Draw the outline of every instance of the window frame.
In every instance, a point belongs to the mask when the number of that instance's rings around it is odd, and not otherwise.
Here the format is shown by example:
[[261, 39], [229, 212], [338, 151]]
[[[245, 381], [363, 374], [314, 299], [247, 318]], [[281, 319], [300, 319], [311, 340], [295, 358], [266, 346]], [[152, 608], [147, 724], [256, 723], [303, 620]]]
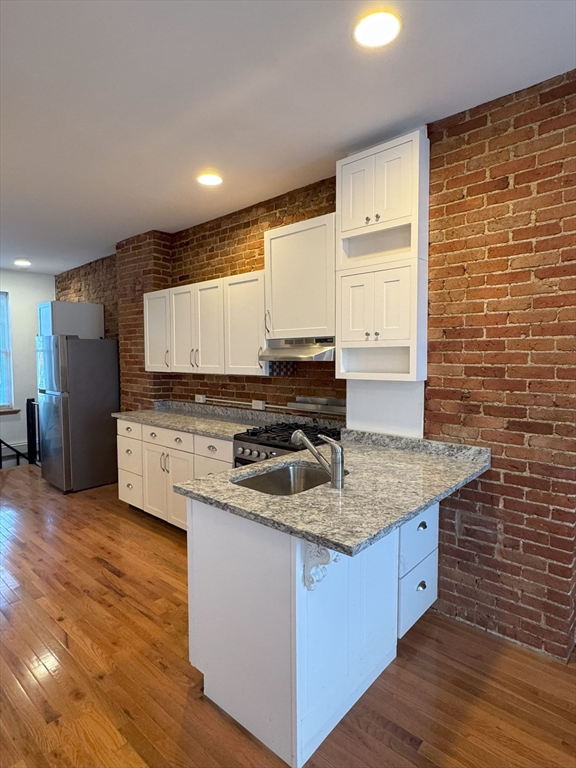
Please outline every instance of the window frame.
[[[0, 291], [0, 412], [14, 410], [13, 357], [11, 325], [9, 295], [8, 291]], [[4, 324], [5, 330], [2, 329]]]

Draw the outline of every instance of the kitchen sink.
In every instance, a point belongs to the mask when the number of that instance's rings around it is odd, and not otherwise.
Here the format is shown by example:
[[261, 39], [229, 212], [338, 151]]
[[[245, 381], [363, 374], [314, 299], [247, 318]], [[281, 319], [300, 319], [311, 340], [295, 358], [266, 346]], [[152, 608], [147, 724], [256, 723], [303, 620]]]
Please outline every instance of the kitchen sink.
[[321, 485], [330, 482], [330, 475], [320, 467], [301, 464], [290, 464], [273, 469], [242, 479], [230, 481], [238, 485], [272, 495], [292, 495], [300, 493]]

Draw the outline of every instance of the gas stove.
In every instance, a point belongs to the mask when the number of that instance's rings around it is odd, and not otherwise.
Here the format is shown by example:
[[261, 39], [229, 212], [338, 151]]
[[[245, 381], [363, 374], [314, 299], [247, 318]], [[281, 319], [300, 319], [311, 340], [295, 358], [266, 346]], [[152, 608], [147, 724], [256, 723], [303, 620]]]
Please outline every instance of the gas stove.
[[299, 423], [280, 423], [262, 427], [251, 428], [234, 436], [234, 444], [235, 466], [247, 465], [255, 462], [305, 449], [305, 446], [298, 446], [291, 443], [291, 436], [295, 430], [302, 430], [314, 445], [319, 445], [323, 442], [318, 436], [323, 434], [340, 441], [340, 430], [333, 428], [325, 428], [314, 425]]

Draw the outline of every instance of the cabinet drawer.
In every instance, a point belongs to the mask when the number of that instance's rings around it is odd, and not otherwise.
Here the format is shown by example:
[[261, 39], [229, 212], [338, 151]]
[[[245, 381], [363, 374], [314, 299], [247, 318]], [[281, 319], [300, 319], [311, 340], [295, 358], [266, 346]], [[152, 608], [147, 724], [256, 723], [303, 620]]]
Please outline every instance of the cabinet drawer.
[[435, 601], [437, 597], [438, 569], [438, 550], [436, 549], [418, 565], [403, 577], [399, 581], [398, 616], [398, 637], [402, 637]]
[[209, 474], [214, 474], [232, 469], [233, 465], [232, 462], [228, 462], [203, 456], [196, 454], [194, 461], [194, 479], [198, 479], [206, 476]]
[[220, 461], [233, 463], [233, 443], [231, 441], [196, 435], [195, 438], [195, 453], [198, 455], [220, 460]]
[[120, 435], [119, 434], [117, 442], [118, 468], [138, 475], [142, 475], [142, 441]]
[[118, 419], [117, 422], [117, 434], [131, 437], [138, 440], [142, 439], [142, 424], [130, 421]]
[[412, 519], [403, 524], [400, 529], [399, 577], [403, 577], [434, 550], [438, 548], [438, 527], [439, 505], [434, 504]]
[[142, 437], [143, 441], [160, 445], [164, 447], [180, 450], [191, 453], [194, 453], [194, 435], [190, 433], [175, 430], [144, 425], [142, 431]]
[[120, 500], [124, 501], [132, 505], [141, 509], [143, 508], [143, 496], [142, 477], [133, 473], [120, 469], [118, 480], [118, 493]]

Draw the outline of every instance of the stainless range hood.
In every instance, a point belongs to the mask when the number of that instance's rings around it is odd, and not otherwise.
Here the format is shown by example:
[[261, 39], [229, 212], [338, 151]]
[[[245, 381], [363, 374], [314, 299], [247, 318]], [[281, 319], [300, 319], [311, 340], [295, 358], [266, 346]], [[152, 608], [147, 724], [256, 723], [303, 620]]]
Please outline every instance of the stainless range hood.
[[272, 340], [267, 341], [267, 347], [260, 353], [259, 360], [263, 362], [299, 362], [322, 361], [334, 361], [335, 342], [333, 337], [319, 337], [315, 338]]

